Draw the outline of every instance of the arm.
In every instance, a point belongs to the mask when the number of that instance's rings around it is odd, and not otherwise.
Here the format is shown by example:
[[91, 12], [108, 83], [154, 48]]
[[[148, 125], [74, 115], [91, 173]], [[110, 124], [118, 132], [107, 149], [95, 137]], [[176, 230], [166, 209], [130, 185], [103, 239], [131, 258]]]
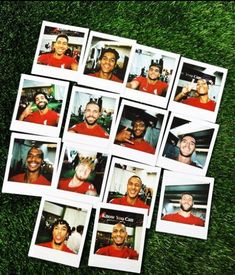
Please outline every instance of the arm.
[[127, 88], [136, 89], [138, 88], [140, 83], [136, 80], [132, 80], [131, 82], [127, 82], [126, 86]]
[[78, 69], [78, 63], [75, 63], [75, 62], [71, 64], [71, 70], [77, 71]]
[[182, 101], [180, 100], [191, 92], [193, 83], [194, 83], [194, 78], [191, 83], [183, 87], [181, 92], [176, 95], [174, 99], [176, 101]]
[[33, 103], [31, 102], [22, 113], [19, 118], [20, 121], [22, 121], [27, 117], [33, 113], [32, 106]]
[[115, 138], [115, 142], [116, 141], [120, 143], [125, 142], [132, 144], [134, 144], [134, 143], [130, 141], [131, 136], [131, 132], [128, 130], [127, 130], [128, 128], [127, 127], [125, 128], [119, 132], [117, 134]]

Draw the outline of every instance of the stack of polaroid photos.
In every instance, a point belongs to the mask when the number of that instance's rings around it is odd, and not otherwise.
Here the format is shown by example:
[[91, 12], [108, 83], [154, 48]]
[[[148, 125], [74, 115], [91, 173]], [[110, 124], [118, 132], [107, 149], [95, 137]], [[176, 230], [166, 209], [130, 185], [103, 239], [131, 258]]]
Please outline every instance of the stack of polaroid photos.
[[161, 180], [161, 190], [156, 223], [156, 231], [203, 239], [207, 239], [214, 179], [206, 176], [219, 126], [215, 123], [221, 100], [227, 73], [226, 69], [182, 57], [178, 54], [138, 44], [134, 40], [101, 33], [79, 27], [43, 21], [32, 69], [32, 75], [21, 74], [20, 82], [10, 128], [12, 132], [2, 192], [42, 197], [29, 252], [29, 256], [77, 267], [79, 266], [92, 208], [96, 211], [88, 264], [92, 266], [140, 273], [144, 249], [146, 229], [150, 229], [158, 189]]

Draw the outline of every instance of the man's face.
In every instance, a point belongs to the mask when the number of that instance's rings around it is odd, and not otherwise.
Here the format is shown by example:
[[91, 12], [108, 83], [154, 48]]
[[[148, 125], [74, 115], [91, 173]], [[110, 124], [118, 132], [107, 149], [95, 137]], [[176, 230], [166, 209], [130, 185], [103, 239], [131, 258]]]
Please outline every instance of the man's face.
[[192, 210], [193, 206], [193, 199], [191, 195], [187, 194], [183, 195], [180, 201], [180, 207], [182, 210], [186, 212], [190, 212]]
[[39, 110], [44, 110], [46, 107], [48, 103], [47, 99], [46, 98], [43, 94], [38, 94], [35, 98], [35, 103]]
[[117, 224], [113, 227], [112, 238], [115, 245], [120, 246], [124, 245], [127, 235], [126, 229], [124, 225], [120, 224]]
[[160, 71], [158, 67], [156, 66], [151, 66], [148, 71], [148, 77], [149, 79], [155, 81], [153, 80], [157, 80], [160, 76]]
[[133, 134], [135, 138], [142, 138], [144, 136], [146, 127], [144, 121], [140, 120], [138, 120], [134, 122], [133, 129]]
[[196, 88], [198, 94], [201, 95], [207, 95], [208, 93], [209, 88], [207, 83], [205, 79], [201, 79], [197, 81]]
[[87, 124], [92, 126], [92, 125], [96, 124], [97, 121], [100, 115], [99, 106], [98, 106], [95, 104], [87, 104], [85, 111], [85, 120]]
[[114, 70], [116, 63], [115, 54], [111, 52], [106, 52], [103, 56], [101, 60], [100, 59], [100, 63], [101, 71], [104, 73], [110, 73]]
[[127, 196], [132, 199], [133, 199], [137, 198], [141, 189], [141, 186], [142, 184], [139, 178], [135, 177], [133, 177], [128, 180], [127, 189]]
[[85, 181], [89, 176], [91, 172], [91, 169], [89, 165], [80, 163], [76, 168], [76, 178], [81, 181]]
[[190, 157], [193, 153], [195, 150], [196, 142], [194, 138], [190, 136], [185, 136], [180, 143], [180, 147], [179, 145], [180, 150], [180, 154], [185, 157]]
[[55, 226], [54, 227], [52, 234], [53, 238], [53, 242], [58, 245], [62, 244], [66, 239], [68, 236], [68, 230], [66, 225], [64, 224], [59, 224]]
[[67, 39], [63, 37], [59, 37], [54, 44], [55, 53], [60, 56], [64, 55], [65, 52], [68, 48], [68, 43]]
[[28, 171], [33, 172], [40, 170], [41, 165], [43, 161], [42, 156], [42, 151], [36, 148], [32, 148], [28, 153], [26, 160], [27, 169]]

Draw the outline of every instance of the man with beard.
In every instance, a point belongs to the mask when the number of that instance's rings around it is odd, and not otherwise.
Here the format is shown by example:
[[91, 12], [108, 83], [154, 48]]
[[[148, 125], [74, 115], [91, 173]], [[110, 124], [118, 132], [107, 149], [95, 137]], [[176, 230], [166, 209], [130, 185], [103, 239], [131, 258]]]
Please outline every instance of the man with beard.
[[43, 155], [43, 151], [37, 147], [33, 146], [28, 152], [26, 160], [26, 171], [25, 173], [21, 173], [14, 176], [9, 179], [10, 181], [17, 182], [35, 184], [46, 185], [50, 185], [51, 183], [42, 175], [41, 174], [41, 168], [43, 161], [44, 156]]
[[191, 85], [189, 85], [185, 86], [179, 94], [177, 94], [174, 100], [176, 101], [180, 101], [182, 103], [196, 107], [204, 109], [211, 111], [215, 111], [216, 102], [210, 99], [208, 95], [209, 90], [209, 86], [206, 80], [204, 79], [200, 79], [197, 81], [196, 90], [196, 97], [190, 97], [186, 98], [191, 91], [192, 89], [192, 85], [194, 81], [194, 79], [193, 78]]
[[37, 62], [39, 64], [62, 68], [65, 69], [69, 69], [77, 71], [78, 67], [78, 63], [76, 59], [69, 56], [65, 55], [65, 52], [69, 49], [68, 44], [68, 36], [65, 34], [59, 34], [56, 39], [55, 43], [54, 44], [54, 51], [50, 53], [45, 53], [39, 56]]
[[88, 195], [97, 196], [97, 192], [94, 186], [94, 185], [89, 182], [87, 182], [87, 180], [91, 172], [94, 168], [94, 164], [92, 162], [84, 160], [84, 161], [78, 163], [78, 164], [75, 169], [75, 173], [73, 177], [74, 178], [62, 178], [59, 182], [58, 188], [64, 190]]
[[117, 76], [115, 76], [113, 72], [116, 66], [117, 62], [117, 61], [119, 58], [119, 54], [116, 50], [111, 48], [106, 48], [108, 49], [103, 49], [99, 58], [99, 62], [100, 68], [98, 72], [87, 74], [90, 76], [92, 76], [108, 80], [110, 80], [121, 83], [124, 81], [120, 80]]
[[71, 233], [71, 229], [69, 225], [66, 221], [62, 219], [57, 219], [53, 224], [51, 230], [52, 240], [49, 242], [36, 244], [43, 247], [44, 247], [62, 251], [75, 254], [73, 251], [66, 246], [65, 242], [68, 238]]
[[141, 151], [152, 154], [156, 153], [155, 152], [155, 148], [151, 146], [148, 142], [144, 140], [144, 136], [146, 132], [146, 124], [145, 120], [139, 117], [135, 118], [135, 119], [132, 124], [133, 125], [132, 134], [131, 131], [127, 129], [127, 127], [117, 133], [115, 140], [115, 143], [119, 144], [122, 146], [133, 149]]
[[194, 136], [190, 134], [185, 134], [180, 138], [179, 149], [179, 154], [177, 158], [175, 159], [178, 161], [192, 166], [199, 167], [201, 168], [202, 167], [191, 159], [192, 155], [194, 152], [196, 148], [196, 140]]
[[30, 103], [27, 107], [22, 113], [19, 118], [20, 121], [22, 121], [34, 123], [51, 126], [57, 126], [59, 118], [59, 114], [54, 111], [49, 109], [48, 107], [48, 103], [47, 94], [44, 92], [36, 92], [34, 95], [34, 102], [39, 110], [33, 112], [32, 103]]
[[97, 123], [97, 121], [101, 115], [101, 108], [99, 104], [95, 101], [91, 101], [87, 103], [84, 114], [85, 118], [85, 120], [84, 121], [73, 126], [67, 130], [70, 132], [99, 137], [104, 138], [109, 138], [109, 134]]
[[181, 223], [187, 224], [200, 226], [204, 226], [204, 220], [192, 214], [191, 211], [192, 211], [194, 202], [193, 203], [193, 198], [192, 194], [188, 193], [183, 193], [180, 200], [180, 209], [178, 212], [170, 214], [166, 214], [162, 219], [168, 221], [176, 222]]
[[167, 91], [168, 85], [168, 84], [159, 80], [162, 70], [161, 66], [160, 65], [156, 63], [152, 63], [149, 67], [148, 74], [147, 72], [147, 77], [139, 76], [135, 77], [131, 82], [128, 82], [126, 86], [129, 88], [134, 89], [152, 94], [161, 96], [165, 96]]
[[144, 208], [149, 209], [149, 206], [140, 199], [139, 198], [139, 194], [142, 186], [142, 182], [141, 178], [135, 175], [132, 175], [128, 180], [127, 186], [127, 190], [126, 195], [120, 198], [115, 198], [110, 201], [110, 203], [116, 204], [129, 206], [136, 207]]
[[131, 259], [136, 260], [138, 260], [138, 252], [133, 249], [126, 246], [125, 247], [125, 242], [128, 236], [125, 225], [120, 223], [118, 223], [113, 226], [112, 235], [112, 241], [113, 241], [112, 245], [107, 246], [99, 249], [95, 252], [95, 254], [114, 257]]

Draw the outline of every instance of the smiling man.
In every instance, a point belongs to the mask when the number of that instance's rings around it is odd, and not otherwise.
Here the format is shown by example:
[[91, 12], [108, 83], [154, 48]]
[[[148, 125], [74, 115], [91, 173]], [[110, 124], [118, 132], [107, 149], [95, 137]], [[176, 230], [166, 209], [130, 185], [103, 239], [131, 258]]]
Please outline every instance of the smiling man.
[[162, 70], [162, 69], [160, 65], [156, 63], [152, 63], [149, 67], [148, 72], [146, 77], [140, 76], [135, 77], [131, 82], [128, 82], [126, 86], [129, 88], [134, 89], [152, 94], [161, 96], [165, 96], [167, 91], [168, 85], [168, 84], [159, 80]]
[[138, 260], [138, 252], [133, 249], [126, 246], [125, 243], [128, 236], [125, 225], [120, 223], [118, 223], [113, 226], [112, 235], [112, 245], [107, 246], [99, 249], [95, 252], [95, 254], [114, 257], [131, 259], [136, 260]]
[[135, 175], [133, 176], [131, 176], [128, 180], [127, 186], [127, 190], [126, 195], [120, 198], [115, 198], [110, 201], [110, 203], [128, 206], [144, 208], [149, 209], [149, 206], [140, 199], [139, 198], [139, 194], [141, 190], [142, 185], [142, 181], [141, 178]]
[[153, 154], [155, 153], [155, 149], [154, 147], [150, 145], [150, 143], [145, 140], [144, 139], [144, 134], [145, 136], [147, 126], [146, 125], [146, 121], [140, 117], [136, 117], [132, 123], [133, 128], [132, 132], [126, 128], [118, 132], [115, 138], [115, 143], [116, 143], [124, 147], [125, 147], [141, 151], [148, 153]]
[[192, 194], [188, 193], [183, 193], [179, 202], [180, 202], [180, 209], [178, 212], [170, 214], [165, 215], [162, 219], [168, 221], [176, 222], [181, 223], [187, 224], [200, 226], [204, 226], [204, 220], [192, 214], [191, 212], [193, 208], [194, 203]]
[[176, 96], [174, 100], [185, 104], [204, 109], [211, 111], [214, 111], [216, 106], [216, 102], [210, 99], [208, 95], [209, 91], [209, 86], [207, 80], [203, 79], [201, 79], [197, 80], [196, 89], [196, 97], [187, 97], [190, 92], [191, 92], [194, 79], [193, 79], [190, 85], [188, 85], [182, 88], [182, 91], [178, 94]]
[[41, 168], [43, 161], [44, 155], [42, 150], [37, 147], [33, 146], [28, 152], [27, 154], [26, 161], [26, 171], [25, 173], [21, 173], [14, 176], [9, 179], [10, 181], [17, 182], [35, 184], [46, 185], [50, 185], [51, 183], [42, 175], [41, 174]]
[[59, 118], [59, 114], [56, 112], [48, 108], [48, 101], [47, 94], [43, 92], [36, 92], [34, 95], [34, 102], [36, 105], [38, 109], [37, 111], [33, 111], [33, 106], [32, 108], [33, 103], [30, 103], [22, 113], [19, 118], [20, 121], [22, 121], [34, 123], [51, 126], [57, 126], [58, 124]]
[[101, 115], [101, 108], [99, 104], [95, 101], [91, 101], [86, 104], [84, 115], [85, 118], [83, 122], [74, 125], [70, 128], [69, 128], [68, 132], [77, 133], [85, 135], [89, 135], [97, 137], [105, 138], [109, 138], [109, 134], [99, 125], [97, 121]]
[[75, 254], [73, 251], [66, 246], [65, 242], [68, 238], [71, 233], [71, 229], [69, 225], [66, 220], [61, 219], [57, 219], [53, 224], [51, 230], [52, 240], [49, 242], [36, 244], [40, 246], [58, 250]]
[[78, 63], [76, 59], [69, 56], [65, 55], [65, 53], [68, 49], [68, 36], [65, 34], [59, 34], [56, 39], [55, 43], [54, 44], [54, 51], [51, 53], [45, 53], [39, 56], [37, 62], [39, 64], [45, 65], [62, 68], [65, 69], [77, 70], [78, 68]]
[[94, 73], [90, 73], [89, 76], [92, 76], [108, 80], [110, 80], [121, 83], [124, 81], [120, 80], [117, 76], [115, 76], [113, 72], [116, 66], [117, 62], [117, 61], [119, 58], [119, 54], [116, 50], [111, 48], [106, 48], [108, 49], [103, 49], [99, 58], [99, 67], [100, 65], [99, 71], [98, 71]]

